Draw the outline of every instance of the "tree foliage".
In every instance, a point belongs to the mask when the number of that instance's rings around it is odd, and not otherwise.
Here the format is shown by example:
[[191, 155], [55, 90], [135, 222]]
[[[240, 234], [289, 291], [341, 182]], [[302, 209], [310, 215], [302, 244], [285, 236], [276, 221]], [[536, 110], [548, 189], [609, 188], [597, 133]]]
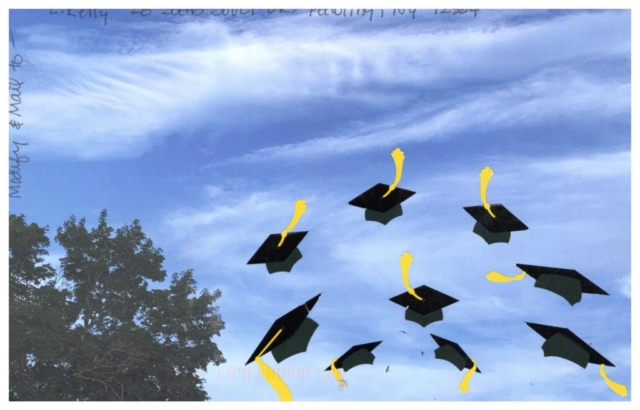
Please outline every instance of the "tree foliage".
[[209, 399], [197, 370], [205, 370], [208, 364], [218, 365], [226, 361], [211, 337], [219, 336], [224, 324], [214, 304], [221, 295], [219, 289], [213, 292], [203, 289], [198, 296], [192, 269], [173, 274], [170, 284], [165, 289], [149, 289], [149, 282], [163, 282], [167, 275], [163, 267], [164, 258], [161, 252], [144, 233], [138, 221], [115, 230], [107, 224], [107, 212], [103, 211], [95, 228], [87, 229], [85, 220], [72, 217], [57, 229], [55, 239], [65, 250], [65, 256], [60, 259], [61, 272], [57, 274], [51, 265], [43, 262], [48, 248], [47, 228], [27, 223], [24, 216], [10, 215], [10, 400], [204, 400]]

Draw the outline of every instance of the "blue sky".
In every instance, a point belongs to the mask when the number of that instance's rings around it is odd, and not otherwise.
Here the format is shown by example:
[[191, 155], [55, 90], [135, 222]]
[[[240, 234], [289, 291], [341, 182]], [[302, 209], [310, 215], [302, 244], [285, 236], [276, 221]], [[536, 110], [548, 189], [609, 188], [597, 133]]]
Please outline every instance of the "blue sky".
[[[482, 10], [476, 15], [436, 15], [433, 9], [379, 18], [312, 17], [303, 9], [293, 14], [263, 13], [235, 18], [162, 16], [159, 10], [144, 18], [127, 10], [110, 10], [106, 27], [102, 20], [50, 15], [49, 10], [12, 11], [9, 18], [16, 49], [25, 59], [18, 76], [26, 85], [20, 110], [27, 126], [10, 134], [12, 140], [28, 142], [19, 199], [10, 199], [9, 209], [53, 230], [73, 214], [95, 224], [101, 209], [108, 209], [108, 221], [117, 227], [138, 218], [152, 241], [164, 251], [168, 273], [194, 268], [199, 288], [222, 289], [219, 305], [226, 328], [216, 340], [228, 363], [208, 370], [206, 387], [212, 400], [278, 400], [255, 364], [243, 365], [274, 320], [322, 291], [323, 295], [309, 316], [320, 324], [306, 352], [277, 365], [270, 355], [264, 360], [276, 369], [305, 369], [308, 379], [285, 379], [296, 401], [334, 400], [499, 401], [507, 400], [626, 401], [609, 390], [593, 364], [584, 369], [562, 359], [542, 356], [542, 340], [524, 321], [569, 328], [617, 366], [606, 369], [613, 380], [631, 387], [631, 191], [631, 11]], [[554, 294], [534, 287], [532, 277], [504, 285], [487, 281], [484, 274], [495, 269], [509, 276], [519, 273], [516, 263], [577, 269], [611, 295], [587, 295], [574, 307]], [[510, 243], [488, 245], [472, 232], [474, 221], [462, 208], [480, 204], [478, 172], [487, 165], [495, 171], [487, 193], [489, 203], [503, 203], [530, 228], [513, 234]], [[268, 274], [263, 265], [245, 265], [264, 239], [286, 227], [296, 199], [305, 198], [308, 209], [294, 230], [310, 231], [299, 247], [303, 256], [291, 273]], [[364, 220], [364, 211], [347, 203], [375, 183], [393, 183], [394, 168], [390, 152], [400, 146], [406, 157], [400, 186], [417, 193], [403, 204], [404, 215], [385, 226]], [[425, 328], [404, 320], [404, 310], [387, 299], [404, 292], [398, 260], [407, 250], [415, 257], [409, 274], [411, 286], [428, 285], [460, 300], [444, 310], [444, 319]], [[471, 379], [469, 394], [457, 391], [463, 372], [434, 357], [431, 333], [457, 342], [483, 369]], [[350, 386], [344, 393], [324, 368], [351, 346], [381, 340], [374, 365], [356, 367], [344, 376]], [[51, 247], [51, 262], [63, 256], [61, 248]]]

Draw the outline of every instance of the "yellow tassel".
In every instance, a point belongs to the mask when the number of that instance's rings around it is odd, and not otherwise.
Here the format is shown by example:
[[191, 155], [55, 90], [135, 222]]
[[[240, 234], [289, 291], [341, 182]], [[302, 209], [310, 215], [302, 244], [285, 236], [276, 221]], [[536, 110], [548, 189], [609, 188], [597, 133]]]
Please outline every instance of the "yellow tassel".
[[503, 275], [498, 272], [494, 270], [494, 271], [489, 272], [486, 276], [486, 278], [490, 281], [495, 282], [502, 283], [521, 280], [525, 275], [526, 274], [524, 271], [517, 275], [512, 277]]
[[292, 395], [289, 389], [282, 379], [278, 375], [276, 372], [263, 362], [262, 358], [258, 356], [254, 359], [259, 366], [263, 376], [270, 384], [279, 396], [280, 401], [293, 401]]
[[418, 295], [417, 294], [414, 289], [410, 286], [408, 278], [409, 272], [409, 268], [413, 260], [412, 256], [409, 252], [405, 252], [400, 258], [400, 262], [402, 274], [403, 283], [409, 294], [410, 294], [422, 302], [423, 298]]
[[264, 353], [281, 333], [283, 329], [279, 329], [278, 331], [263, 349], [255, 359], [255, 362], [259, 365], [261, 372], [265, 378], [279, 395], [280, 401], [292, 401], [293, 399], [290, 390], [281, 378], [277, 374], [277, 373], [266, 364], [264, 362], [261, 357]]
[[401, 178], [402, 174], [403, 164], [405, 157], [403, 152], [397, 147], [391, 154], [394, 161], [396, 170], [395, 177], [393, 184], [389, 186], [388, 191], [384, 194], [382, 198], [387, 197], [397, 186]]
[[306, 212], [306, 203], [304, 199], [300, 199], [295, 202], [294, 207], [294, 214], [289, 224], [281, 233], [281, 239], [277, 247], [281, 247], [289, 231], [293, 229], [299, 220], [302, 215]]
[[347, 383], [342, 378], [340, 374], [338, 369], [335, 367], [335, 363], [338, 359], [339, 358], [334, 358], [331, 364], [331, 369], [334, 376], [334, 377], [339, 384], [340, 389], [344, 391], [347, 387]]
[[621, 396], [626, 397], [628, 394], [627, 388], [623, 385], [615, 382], [608, 378], [608, 376], [607, 376], [604, 368], [604, 364], [600, 364], [600, 376], [603, 377], [608, 386], [617, 394]]
[[460, 392], [464, 393], [468, 392], [469, 388], [469, 381], [471, 377], [475, 372], [477, 367], [475, 361], [472, 357], [471, 362], [472, 360], [473, 364], [472, 368], [467, 371], [459, 385], [459, 388]]
[[486, 209], [492, 218], [496, 218], [491, 209], [490, 205], [487, 201], [486, 197], [486, 193], [489, 181], [494, 173], [491, 168], [487, 166], [480, 173], [480, 192], [481, 200], [485, 209]]

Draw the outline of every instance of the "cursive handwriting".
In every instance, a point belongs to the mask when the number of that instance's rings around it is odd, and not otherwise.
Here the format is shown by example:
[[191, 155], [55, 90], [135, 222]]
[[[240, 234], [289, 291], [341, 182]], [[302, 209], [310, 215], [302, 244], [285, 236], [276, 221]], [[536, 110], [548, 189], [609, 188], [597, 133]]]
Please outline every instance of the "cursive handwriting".
[[[230, 16], [232, 17], [249, 15], [254, 16], [256, 11], [255, 9], [215, 9], [211, 10], [201, 9], [168, 9], [170, 10], [155, 11], [160, 13], [161, 15], [177, 17], [193, 17], [206, 16], [208, 15], [216, 17], [226, 17]], [[133, 9], [130, 14], [138, 15], [142, 17], [148, 17], [155, 10], [149, 9]], [[268, 10], [269, 15], [275, 10]]]
[[[10, 101], [10, 106], [9, 113], [20, 118], [23, 116], [18, 112], [20, 111], [19, 106], [22, 102], [21, 94], [22, 96], [21, 88], [24, 83], [10, 77], [9, 81]], [[15, 53], [9, 64], [14, 73], [24, 61], [22, 55]], [[11, 118], [9, 122], [10, 126], [17, 130], [19, 130], [24, 123], [17, 121], [19, 119]], [[15, 48], [15, 42], [11, 29], [10, 31], [10, 38], [13, 48]]]
[[15, 147], [12, 151], [14, 156], [10, 156], [9, 159], [11, 164], [9, 174], [11, 177], [10, 181], [12, 185], [9, 187], [11, 191], [9, 196], [13, 198], [20, 198], [19, 194], [19, 190], [21, 186], [22, 182], [22, 177], [20, 171], [21, 163], [25, 163], [30, 161], [29, 157], [19, 154], [20, 146], [25, 146], [29, 143], [23, 143], [12, 141]]
[[[155, 13], [166, 16], [179, 17], [203, 17], [207, 16], [222, 17], [233, 17], [254, 16], [260, 11], [266, 11], [269, 16], [274, 13], [281, 14], [305, 14], [309, 17], [352, 17], [350, 18], [363, 17], [368, 18], [368, 22], [378, 18], [407, 16], [411, 16], [412, 20], [416, 19], [417, 13], [426, 10], [420, 9], [310, 9], [306, 10], [290, 9], [268, 9], [264, 10], [248, 9], [174, 9], [164, 10], [142, 9], [132, 9], [131, 14], [143, 17], [147, 17]], [[435, 9], [434, 14], [439, 14], [460, 15], [468, 13], [476, 17], [480, 9]]]
[[[369, 18], [369, 21], [372, 21], [374, 17], [384, 18], [386, 10], [382, 9], [377, 10], [373, 9], [309, 9], [309, 17], [318, 16], [329, 16], [356, 17], [360, 16]], [[387, 16], [396, 16], [396, 12], [399, 15], [404, 15], [406, 9], [395, 9], [391, 10], [387, 10]], [[415, 15], [418, 9], [407, 9], [408, 13], [415, 19]]]
[[[14, 147], [13, 156], [8, 157], [12, 164], [9, 172], [10, 178], [10, 198], [20, 198], [20, 190], [22, 182], [22, 177], [20, 171], [21, 163], [29, 162], [30, 159], [26, 156], [19, 154], [21, 146], [25, 146], [29, 144], [13, 141]], [[9, 124], [14, 130], [18, 131], [24, 123], [18, 121], [24, 121], [20, 112], [20, 105], [22, 102], [22, 87], [25, 83], [13, 78], [9, 78], [10, 106], [9, 110], [10, 118]], [[11, 60], [10, 65], [14, 72], [19, 68], [23, 62], [22, 56], [16, 53]], [[11, 43], [14, 49], [16, 48], [15, 41], [12, 31], [10, 29], [10, 37]], [[10, 116], [18, 117], [14, 118]]]
[[89, 19], [102, 19], [104, 26], [107, 26], [108, 20], [108, 11], [103, 10], [91, 9], [67, 9], [59, 10], [49, 9], [49, 15], [54, 15], [61, 16], [70, 18]]
[[[130, 15], [145, 18], [152, 16], [158, 16], [180, 18], [203, 18], [210, 17], [233, 18], [242, 18], [275, 14], [280, 15], [291, 15], [306, 16], [312, 18], [330, 17], [349, 18], [372, 21], [381, 19], [409, 17], [415, 21], [419, 15], [424, 16], [436, 15], [447, 16], [459, 16], [464, 15], [476, 17], [481, 9], [128, 9]], [[110, 11], [98, 9], [49, 9], [49, 15], [58, 18], [68, 18], [90, 20], [97, 20], [107, 27]]]
[[24, 83], [16, 80], [10, 77], [9, 81], [10, 101], [11, 99], [10, 105], [11, 107], [9, 113], [16, 116], [21, 117], [19, 106], [22, 102], [21, 97], [21, 93], [20, 89]]

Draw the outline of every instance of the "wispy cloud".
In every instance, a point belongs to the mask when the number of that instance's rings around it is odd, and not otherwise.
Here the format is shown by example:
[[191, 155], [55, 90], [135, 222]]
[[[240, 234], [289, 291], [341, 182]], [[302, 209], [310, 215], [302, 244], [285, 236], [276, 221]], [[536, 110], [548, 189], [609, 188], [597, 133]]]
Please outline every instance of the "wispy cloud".
[[624, 276], [617, 279], [616, 281], [619, 287], [619, 293], [628, 298], [631, 299], [631, 275], [627, 275], [629, 276]]
[[594, 82], [576, 73], [554, 71], [536, 75], [519, 84], [513, 84], [509, 87], [463, 98], [454, 105], [435, 113], [430, 113], [432, 106], [412, 110], [411, 115], [404, 114], [399, 118], [379, 123], [376, 131], [358, 132], [354, 135], [327, 137], [296, 143], [264, 148], [228, 161], [250, 163], [288, 160], [289, 161], [316, 160], [332, 155], [366, 151], [408, 142], [418, 142], [449, 137], [453, 135], [471, 131], [492, 131], [499, 128], [521, 127], [544, 122], [552, 122], [562, 118], [583, 116], [614, 115], [630, 112], [630, 85], [613, 82]]
[[[234, 28], [215, 21], [178, 25], [157, 24], [157, 37], [149, 36], [141, 47], [133, 44], [130, 31], [143, 32], [138, 26], [121, 24], [121, 32], [114, 32], [109, 47], [93, 47], [91, 55], [75, 47], [78, 35], [91, 42], [95, 32], [72, 31], [68, 34], [56, 32], [56, 42], [44, 41], [52, 29], [41, 26], [27, 41], [33, 77], [28, 80], [33, 87], [23, 110], [31, 125], [24, 130], [36, 151], [86, 159], [139, 156], [169, 136], [193, 133], [197, 129], [212, 129], [211, 138], [225, 138], [220, 132], [247, 125], [256, 129], [275, 120], [255, 109], [250, 117], [233, 115], [236, 110], [259, 106], [280, 107], [281, 116], [307, 98], [349, 102], [355, 107], [378, 105], [385, 110], [375, 132], [358, 131], [284, 146], [261, 148], [238, 159], [244, 162], [263, 161], [265, 154], [274, 159], [308, 157], [308, 153], [342, 153], [404, 141], [421, 141], [438, 135], [454, 133], [482, 125], [525, 123], [551, 117], [561, 112], [587, 115], [627, 112], [629, 91], [627, 78], [607, 80], [587, 77], [577, 68], [591, 57], [629, 59], [628, 14], [615, 12], [589, 13], [512, 26], [471, 26], [463, 31], [419, 32], [418, 26], [380, 32], [352, 29], [340, 24], [311, 24], [309, 19], [294, 18], [247, 22]], [[480, 81], [493, 81], [499, 88], [450, 99], [443, 107], [440, 92], [460, 83]], [[401, 95], [417, 101], [416, 89], [441, 101], [421, 105], [408, 116], [396, 116], [398, 108], [406, 111], [406, 99], [397, 98]], [[564, 75], [552, 70], [540, 72], [541, 67], [569, 68]], [[519, 56], [505, 61], [502, 56]], [[592, 41], [581, 41], [587, 35]]]
[[532, 172], [548, 181], [552, 182], [555, 177], [570, 176], [574, 181], [581, 180], [598, 180], [616, 178], [622, 177], [621, 182], [630, 182], [631, 151], [621, 151], [619, 152], [610, 152], [591, 154], [584, 157], [572, 157], [557, 159], [546, 159], [530, 163], [527, 166]]

